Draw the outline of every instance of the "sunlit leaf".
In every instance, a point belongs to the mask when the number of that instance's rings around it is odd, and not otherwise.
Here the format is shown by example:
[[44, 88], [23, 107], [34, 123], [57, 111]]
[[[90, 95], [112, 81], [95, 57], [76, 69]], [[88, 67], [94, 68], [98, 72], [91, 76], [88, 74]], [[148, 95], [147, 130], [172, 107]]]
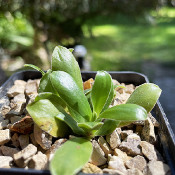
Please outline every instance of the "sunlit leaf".
[[99, 117], [99, 118], [106, 119], [110, 119], [118, 121], [130, 121], [145, 120], [147, 117], [147, 111], [142, 107], [138, 105], [134, 104], [120, 104], [122, 105], [118, 105], [110, 108], [104, 111]]
[[81, 118], [77, 119], [78, 118], [74, 119], [78, 122], [89, 121], [91, 121], [92, 113], [88, 102], [84, 94], [74, 80], [68, 73], [61, 71], [55, 71], [50, 75], [50, 79], [53, 86], [57, 91], [60, 96], [66, 103], [66, 104], [76, 112], [80, 114]]
[[78, 126], [84, 130], [85, 131], [98, 130], [103, 124], [103, 122], [87, 122], [83, 123], [78, 123]]
[[34, 65], [30, 64], [25, 64], [24, 67], [29, 67], [40, 72], [41, 72], [42, 76], [46, 75], [45, 74], [45, 72], [40, 68]]
[[52, 71], [62, 71], [66, 72], [73, 77], [74, 81], [76, 82], [80, 89], [81, 90], [83, 91], [83, 84], [81, 76], [80, 69], [78, 63], [74, 57], [72, 53], [72, 50], [70, 50], [66, 48], [61, 46], [56, 46], [54, 50], [52, 56]]
[[107, 72], [103, 71], [98, 71], [96, 76], [95, 79], [93, 87], [92, 86], [91, 96], [93, 107], [94, 112], [96, 112], [97, 116], [98, 116], [104, 107], [109, 96], [111, 89], [111, 81], [112, 81], [111, 77]]
[[91, 142], [83, 138], [74, 138], [70, 140], [69, 140], [60, 147], [55, 153], [53, 159], [52, 159], [50, 164], [50, 168], [52, 175], [73, 175], [79, 172], [84, 165], [88, 162], [92, 153], [92, 146]]
[[157, 101], [160, 96], [161, 92], [161, 89], [156, 85], [152, 83], [145, 83], [136, 88], [134, 92], [133, 92], [129, 98], [126, 103], [135, 104], [139, 105], [143, 107], [148, 111], [146, 112], [150, 112], [153, 108]]

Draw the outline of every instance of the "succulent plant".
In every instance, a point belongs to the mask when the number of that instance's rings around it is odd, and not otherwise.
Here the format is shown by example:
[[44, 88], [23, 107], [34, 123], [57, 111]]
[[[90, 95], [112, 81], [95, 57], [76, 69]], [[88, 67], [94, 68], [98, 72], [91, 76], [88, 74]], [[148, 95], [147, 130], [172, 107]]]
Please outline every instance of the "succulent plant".
[[37, 67], [32, 65], [25, 65], [41, 71], [42, 75], [38, 92], [39, 93], [34, 102], [27, 106], [27, 110], [35, 122], [40, 128], [54, 137], [64, 137], [70, 134], [75, 136], [62, 145], [62, 147], [57, 150], [50, 164], [50, 169], [53, 175], [59, 175], [57, 174], [67, 175], [76, 174], [89, 160], [92, 153], [92, 148], [91, 139], [97, 136], [104, 136], [110, 134], [118, 127], [132, 123], [134, 121], [147, 119], [147, 114], [153, 108], [161, 93], [161, 89], [157, 85], [150, 83], [146, 83], [136, 88], [136, 89], [125, 104], [109, 107], [114, 97], [116, 87], [113, 84], [110, 74], [105, 71], [98, 71], [96, 75], [94, 83], [91, 89], [85, 90], [83, 88], [83, 83], [79, 66], [72, 53], [72, 48], [71, 50], [61, 46], [58, 46], [53, 50], [51, 68], [46, 73]]

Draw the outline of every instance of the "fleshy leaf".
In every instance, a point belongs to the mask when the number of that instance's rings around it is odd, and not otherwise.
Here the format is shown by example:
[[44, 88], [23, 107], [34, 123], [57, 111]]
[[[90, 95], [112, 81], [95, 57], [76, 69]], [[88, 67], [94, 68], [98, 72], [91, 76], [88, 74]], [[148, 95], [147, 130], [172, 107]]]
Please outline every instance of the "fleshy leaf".
[[131, 95], [127, 101], [127, 104], [135, 104], [139, 105], [143, 107], [148, 111], [146, 112], [150, 112], [153, 108], [157, 101], [160, 96], [161, 92], [161, 89], [156, 85], [152, 83], [145, 83], [136, 88], [134, 92]]
[[55, 137], [63, 137], [67, 135], [70, 130], [67, 125], [63, 122], [54, 117], [61, 113], [59, 109], [61, 108], [63, 109], [59, 103], [59, 97], [58, 99], [55, 95], [54, 97], [50, 97], [49, 99], [39, 99], [39, 97], [34, 100], [36, 101], [32, 103], [27, 106], [27, 110], [33, 119], [36, 124], [43, 130]]
[[103, 71], [98, 71], [96, 76], [95, 79], [94, 84], [92, 88], [91, 96], [93, 107], [93, 111], [96, 112], [96, 113], [98, 117], [100, 113], [104, 107], [109, 96], [111, 89], [111, 81], [112, 81], [111, 77], [107, 72]]
[[101, 114], [99, 117], [99, 118], [106, 119], [110, 119], [118, 121], [125, 121], [127, 122], [131, 121], [144, 120], [147, 118], [147, 111], [142, 107], [138, 105], [134, 104], [120, 104], [122, 105], [118, 105], [110, 108], [106, 110], [102, 113]]
[[46, 75], [45, 74], [45, 72], [40, 68], [34, 65], [30, 64], [25, 64], [24, 67], [29, 67], [40, 72], [41, 72], [42, 76]]
[[101, 127], [100, 129], [95, 132], [95, 136], [103, 136], [111, 134], [119, 125], [120, 123], [120, 121], [118, 121], [106, 119], [104, 122], [104, 123]]
[[52, 54], [52, 71], [64, 71], [66, 72], [73, 77], [74, 80], [82, 91], [83, 91], [83, 84], [81, 76], [80, 69], [78, 63], [74, 57], [71, 51], [70, 50], [66, 48], [61, 46], [56, 46]]
[[78, 123], [78, 126], [84, 130], [85, 131], [98, 130], [103, 124], [103, 122], [87, 122], [83, 123]]
[[46, 74], [45, 72], [45, 74], [42, 78], [40, 82], [39, 88], [38, 92], [40, 93], [45, 92], [52, 92], [53, 94], [57, 94], [57, 92], [53, 87], [50, 80], [50, 75], [52, 71], [50, 70], [48, 70]]
[[53, 86], [57, 91], [60, 96], [66, 103], [66, 104], [76, 112], [80, 114], [81, 118], [77, 119], [78, 118], [74, 119], [79, 123], [80, 122], [88, 121], [91, 121], [92, 113], [88, 102], [84, 94], [74, 80], [68, 73], [61, 71], [55, 71], [50, 75], [50, 79]]
[[76, 121], [68, 114], [63, 114], [65, 115], [61, 114], [59, 114], [55, 117], [62, 121], [66, 123], [72, 130], [75, 134], [77, 134], [81, 136], [85, 135], [84, 129], [83, 131], [80, 127], [79, 128]]
[[53, 159], [52, 159], [50, 164], [50, 168], [52, 175], [73, 175], [79, 172], [84, 165], [88, 162], [92, 153], [92, 146], [91, 142], [83, 138], [74, 138], [70, 140], [69, 140], [60, 147], [55, 153]]

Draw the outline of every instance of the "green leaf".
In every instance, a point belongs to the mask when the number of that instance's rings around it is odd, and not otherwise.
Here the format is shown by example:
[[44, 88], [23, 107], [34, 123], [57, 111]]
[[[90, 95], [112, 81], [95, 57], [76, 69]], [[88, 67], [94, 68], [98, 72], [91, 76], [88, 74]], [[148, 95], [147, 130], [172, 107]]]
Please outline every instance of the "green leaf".
[[31, 64], [25, 64], [24, 67], [29, 67], [38, 71], [42, 73], [42, 77], [43, 75], [44, 77], [45, 73], [43, 70], [36, 66]]
[[69, 140], [60, 147], [55, 153], [53, 159], [52, 159], [50, 164], [50, 168], [52, 175], [73, 175], [79, 172], [84, 165], [88, 162], [92, 153], [92, 146], [91, 142], [83, 138], [74, 138], [70, 140]]
[[104, 123], [101, 127], [100, 129], [95, 132], [95, 136], [103, 136], [111, 134], [119, 125], [120, 123], [120, 121], [118, 121], [106, 119], [104, 122]]
[[96, 113], [98, 117], [100, 113], [104, 107], [111, 91], [111, 84], [112, 86], [111, 81], [112, 81], [111, 77], [107, 72], [103, 71], [98, 71], [96, 76], [95, 79], [94, 84], [92, 88], [91, 96], [93, 107], [93, 111], [96, 112]]
[[136, 88], [134, 92], [133, 92], [129, 98], [126, 103], [129, 104], [135, 104], [139, 105], [143, 107], [148, 111], [146, 112], [150, 112], [153, 108], [157, 101], [160, 96], [161, 92], [161, 89], [156, 85], [152, 83], [145, 83]]
[[99, 118], [104, 119], [110, 119], [118, 121], [125, 121], [127, 122], [131, 121], [144, 120], [147, 118], [147, 111], [142, 107], [138, 105], [134, 104], [123, 104], [119, 105], [112, 107], [108, 109], [102, 113], [101, 114], [99, 117]]
[[50, 70], [48, 70], [46, 74], [45, 72], [45, 74], [42, 78], [40, 82], [39, 88], [38, 92], [40, 93], [45, 92], [52, 92], [54, 94], [59, 94], [57, 92], [53, 87], [50, 80], [50, 75], [52, 71]]
[[63, 121], [71, 128], [74, 133], [80, 135], [81, 136], [85, 135], [85, 134], [84, 130], [79, 127], [78, 126], [76, 121], [68, 114], [63, 114], [65, 115], [61, 114], [59, 114], [55, 117], [57, 118], [62, 121]]
[[80, 117], [81, 116], [83, 117], [74, 119], [78, 122], [91, 121], [92, 116], [92, 112], [90, 108], [89, 104], [84, 94], [74, 80], [68, 73], [61, 71], [54, 71], [50, 76], [51, 82], [53, 86], [57, 91], [61, 98], [65, 101], [67, 105], [71, 108], [77, 113], [79, 113]]
[[103, 122], [87, 122], [83, 123], [78, 123], [78, 126], [84, 130], [85, 131], [98, 130], [103, 124]]
[[73, 77], [74, 80], [82, 91], [83, 91], [83, 84], [81, 76], [80, 69], [78, 63], [74, 57], [70, 50], [66, 48], [61, 46], [56, 46], [54, 50], [52, 56], [52, 71], [62, 71], [66, 72]]
[[[49, 94], [43, 94], [43, 98], [42, 95], [40, 97], [36, 97], [35, 102], [32, 103], [27, 106], [27, 110], [34, 121], [41, 129], [45, 131], [51, 135], [55, 137], [64, 137], [68, 134], [70, 130], [67, 125], [63, 122], [55, 118], [58, 114], [61, 114], [60, 109], [63, 110], [63, 109], [59, 103], [60, 102], [59, 100], [60, 98], [55, 95], [51, 96], [47, 99], [46, 97]], [[44, 95], [45, 97], [46, 99], [44, 99]]]

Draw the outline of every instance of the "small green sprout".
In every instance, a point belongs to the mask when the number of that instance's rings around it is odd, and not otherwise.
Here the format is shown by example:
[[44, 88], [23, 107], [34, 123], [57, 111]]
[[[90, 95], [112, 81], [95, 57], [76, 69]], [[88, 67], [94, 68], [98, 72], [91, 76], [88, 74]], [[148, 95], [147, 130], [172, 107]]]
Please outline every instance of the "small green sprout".
[[92, 145], [90, 140], [96, 136], [104, 136], [110, 134], [118, 127], [132, 123], [134, 121], [147, 119], [147, 114], [153, 108], [161, 93], [161, 89], [157, 85], [150, 83], [146, 83], [136, 88], [136, 89], [125, 104], [114, 106], [110, 108], [109, 107], [114, 97], [116, 88], [113, 84], [111, 76], [105, 71], [98, 71], [96, 75], [92, 89], [84, 91], [83, 88], [83, 83], [79, 66], [73, 55], [71, 50], [61, 46], [57, 46], [53, 51], [52, 58], [51, 69], [45, 72], [35, 66], [25, 65], [40, 71], [42, 73], [42, 77], [38, 92], [39, 93], [34, 102], [27, 106], [27, 110], [37, 125], [42, 129], [54, 137], [64, 137], [72, 134], [77, 137], [68, 140], [61, 148], [57, 150], [50, 164], [50, 170], [53, 175], [70, 175], [75, 174], [80, 171], [83, 166], [88, 162], [92, 153]]

